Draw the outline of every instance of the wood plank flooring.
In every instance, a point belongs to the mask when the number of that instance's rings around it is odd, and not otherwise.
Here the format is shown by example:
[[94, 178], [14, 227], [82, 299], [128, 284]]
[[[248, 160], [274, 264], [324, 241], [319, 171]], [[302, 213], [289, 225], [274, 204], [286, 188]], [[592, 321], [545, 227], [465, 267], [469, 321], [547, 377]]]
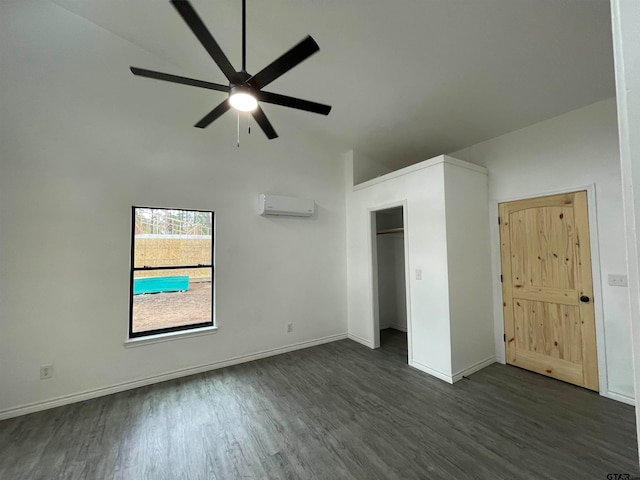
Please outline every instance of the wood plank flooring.
[[592, 392], [513, 367], [495, 364], [452, 386], [406, 366], [406, 335], [393, 331], [384, 331], [380, 350], [371, 350], [349, 340], [345, 340], [0, 422], [0, 479], [348, 479], [606, 479], [608, 473], [629, 473], [632, 478], [639, 474], [633, 407], [597, 396]]

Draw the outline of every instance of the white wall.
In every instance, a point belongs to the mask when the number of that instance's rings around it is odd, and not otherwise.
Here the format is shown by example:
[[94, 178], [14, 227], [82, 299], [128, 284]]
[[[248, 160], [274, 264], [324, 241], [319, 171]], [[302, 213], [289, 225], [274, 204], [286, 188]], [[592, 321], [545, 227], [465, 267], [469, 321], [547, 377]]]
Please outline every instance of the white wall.
[[[425, 365], [445, 377], [450, 375], [450, 358], [447, 285], [442, 280], [447, 271], [443, 165], [437, 162], [420, 173], [429, 170], [429, 174], [417, 175], [402, 175], [367, 188], [368, 182], [355, 188], [349, 181], [350, 174], [353, 170], [352, 151], [345, 155], [346, 176], [348, 300], [348, 327], [349, 337], [372, 348], [375, 344], [376, 331], [374, 325], [371, 232], [371, 210], [381, 210], [406, 202], [405, 235], [405, 253], [409, 267], [406, 278], [409, 303], [406, 319], [411, 326], [409, 363]], [[423, 281], [414, 281], [414, 271], [419, 268], [423, 270]], [[420, 345], [412, 352], [411, 336], [421, 339]], [[413, 168], [409, 167], [391, 175]]]
[[579, 188], [594, 184], [596, 193], [597, 239], [601, 263], [594, 266], [594, 275], [599, 275], [602, 283], [602, 309], [604, 313], [606, 364], [608, 391], [602, 392], [623, 401], [631, 402], [633, 397], [633, 380], [627, 288], [608, 286], [607, 274], [626, 274], [627, 268], [624, 247], [624, 228], [615, 99], [609, 99], [451, 154], [455, 157], [485, 166], [489, 169], [489, 195], [493, 208], [491, 220], [494, 268], [493, 282], [496, 325], [495, 329], [496, 355], [504, 363], [503, 323], [501, 307], [501, 289], [499, 281], [499, 247], [496, 202]]
[[406, 295], [406, 280], [405, 263], [404, 240], [404, 235], [391, 235], [393, 238], [393, 254], [395, 297], [395, 322], [390, 325], [393, 328], [406, 332], [407, 328]]
[[[476, 302], [474, 319], [453, 318], [450, 308], [450, 286], [466, 288], [469, 284], [458, 277], [449, 285], [450, 262], [452, 271], [457, 274], [466, 270], [447, 251], [447, 233], [465, 230], [462, 226], [455, 228], [448, 226], [448, 221], [465, 223], [466, 218], [457, 217], [455, 207], [450, 218], [445, 207], [445, 165], [454, 169], [473, 169], [486, 185], [484, 169], [443, 157], [438, 157], [356, 186], [349, 185], [350, 172], [353, 168], [351, 152], [345, 156], [346, 173], [348, 296], [349, 337], [372, 348], [376, 345], [372, 267], [372, 238], [371, 212], [400, 204], [405, 204], [405, 251], [408, 267], [406, 276], [408, 297], [407, 319], [409, 331], [409, 364], [449, 382], [454, 381], [454, 373], [470, 373], [469, 368], [480, 365], [481, 360], [493, 362], [492, 322], [489, 298]], [[474, 358], [469, 365], [462, 367], [456, 362], [459, 371], [452, 371], [451, 324], [458, 321], [468, 325], [469, 320], [485, 323], [475, 341], [482, 341], [485, 337], [481, 332], [489, 332], [486, 343], [489, 358]], [[481, 216], [486, 219], [487, 204], [483, 197], [478, 200], [472, 196], [474, 189], [454, 188], [455, 180], [452, 175], [452, 195], [459, 195], [482, 212]], [[480, 271], [488, 274], [490, 267], [488, 245], [483, 241], [486, 252], [472, 266], [485, 262], [485, 268]], [[473, 302], [483, 289], [468, 293], [467, 301]], [[472, 223], [466, 233], [472, 238], [475, 234]], [[422, 280], [416, 279], [416, 270], [421, 270]], [[463, 356], [453, 353], [457, 360], [462, 360]], [[485, 222], [480, 222], [485, 233], [487, 227]]]
[[[22, 413], [78, 397], [83, 392], [90, 396], [156, 379], [174, 371], [178, 375], [258, 352], [346, 336], [344, 173], [340, 155], [325, 143], [306, 136], [286, 125], [273, 123], [282, 137], [269, 142], [260, 131], [242, 139], [241, 149], [235, 146], [235, 118], [230, 113], [203, 131], [190, 126], [220, 101], [218, 93], [134, 77], [128, 70], [129, 64], [176, 72], [173, 67], [104, 30], [48, 2], [23, 0], [0, 4], [0, 266], [0, 418]], [[130, 207], [134, 205], [210, 209], [216, 212], [216, 334], [125, 349], [129, 303]], [[311, 198], [317, 202], [317, 214], [310, 218], [264, 218], [257, 215], [257, 197], [260, 191]], [[54, 379], [39, 380], [39, 365], [54, 363]], [[295, 323], [293, 333], [285, 333], [289, 322]]]
[[[620, 145], [627, 247], [627, 256], [629, 271], [630, 306], [632, 323], [632, 332], [635, 372], [635, 396], [636, 406], [640, 405], [640, 277], [638, 267], [640, 240], [637, 229], [640, 224], [640, 194], [636, 191], [640, 181], [640, 36], [638, 28], [640, 21], [640, 4], [635, 0], [611, 0], [612, 10], [613, 35], [616, 71], [616, 83]], [[640, 410], [636, 407], [636, 421], [638, 432], [638, 441], [640, 441]]]
[[458, 379], [475, 368], [495, 361], [494, 330], [492, 315], [491, 282], [490, 243], [489, 226], [486, 220], [488, 208], [487, 185], [487, 176], [460, 166], [445, 163], [445, 198], [446, 214], [449, 299], [451, 330], [452, 376]]
[[380, 176], [390, 172], [391, 170], [387, 167], [375, 161], [358, 151], [351, 151], [351, 155], [353, 156], [353, 184], [359, 184]]

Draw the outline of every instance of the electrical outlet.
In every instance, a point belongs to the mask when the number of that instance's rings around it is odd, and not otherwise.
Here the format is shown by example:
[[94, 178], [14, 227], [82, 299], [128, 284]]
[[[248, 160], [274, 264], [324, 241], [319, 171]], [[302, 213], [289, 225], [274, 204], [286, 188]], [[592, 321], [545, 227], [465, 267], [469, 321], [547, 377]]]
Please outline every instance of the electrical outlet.
[[416, 275], [416, 280], [422, 280], [422, 270], [420, 269], [416, 269], [415, 273]]
[[53, 377], [53, 372], [54, 374], [53, 368], [53, 364], [47, 364], [49, 365], [44, 365], [40, 367], [40, 378], [41, 380], [45, 379], [49, 379]]
[[287, 332], [292, 332], [293, 330], [293, 323], [289, 323], [287, 326]]

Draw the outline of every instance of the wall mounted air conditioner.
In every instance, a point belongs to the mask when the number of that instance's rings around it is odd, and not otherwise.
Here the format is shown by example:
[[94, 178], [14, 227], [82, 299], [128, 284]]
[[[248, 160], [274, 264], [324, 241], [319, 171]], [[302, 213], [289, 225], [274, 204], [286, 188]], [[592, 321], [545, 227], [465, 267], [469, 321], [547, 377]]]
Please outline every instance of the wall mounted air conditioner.
[[312, 216], [315, 210], [315, 200], [267, 194], [259, 194], [259, 211], [260, 215], [300, 216], [305, 217]]

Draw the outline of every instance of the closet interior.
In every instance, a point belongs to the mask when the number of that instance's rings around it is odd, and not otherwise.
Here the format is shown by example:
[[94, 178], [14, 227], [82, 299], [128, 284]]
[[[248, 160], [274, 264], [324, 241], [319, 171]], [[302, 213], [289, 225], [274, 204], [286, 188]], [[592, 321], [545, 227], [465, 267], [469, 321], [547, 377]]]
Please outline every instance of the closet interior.
[[[406, 339], [407, 325], [405, 271], [404, 231], [403, 208], [402, 206], [376, 211], [376, 236], [379, 327], [381, 331], [381, 347], [388, 341], [399, 336], [395, 333], [403, 332]], [[395, 332], [386, 331], [392, 328]]]

